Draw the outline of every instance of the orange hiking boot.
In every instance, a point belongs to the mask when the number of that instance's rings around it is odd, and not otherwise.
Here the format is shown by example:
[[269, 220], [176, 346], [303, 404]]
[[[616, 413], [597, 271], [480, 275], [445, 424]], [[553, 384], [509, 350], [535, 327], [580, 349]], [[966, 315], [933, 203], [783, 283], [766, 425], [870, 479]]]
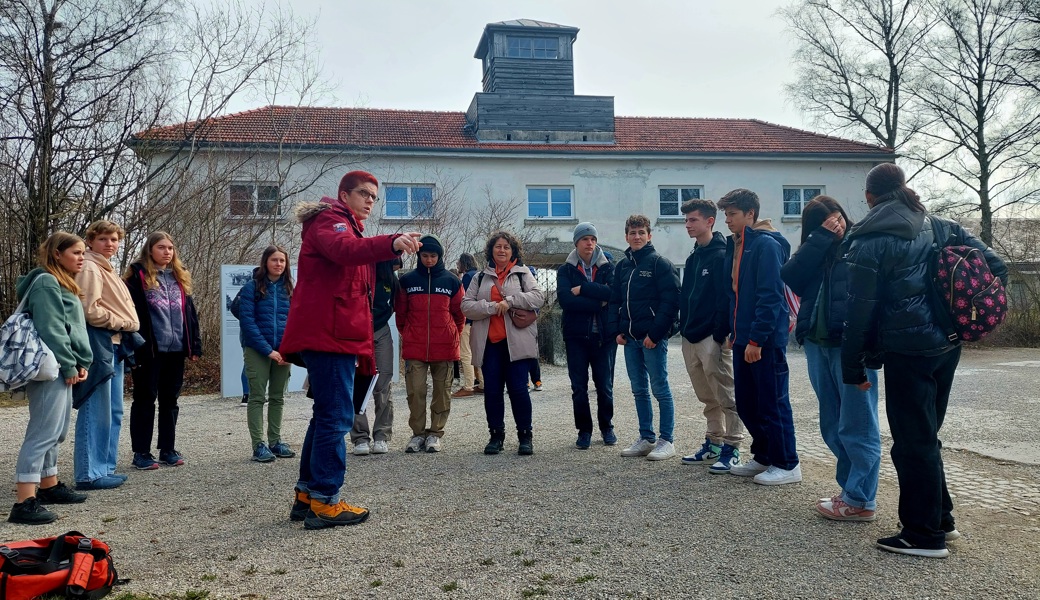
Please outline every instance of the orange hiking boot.
[[310, 504], [311, 500], [309, 494], [297, 488], [294, 488], [294, 499], [289, 516], [290, 520], [295, 522], [304, 521], [310, 508]]
[[304, 520], [304, 528], [309, 529], [318, 529], [330, 527], [359, 524], [365, 521], [369, 515], [369, 511], [364, 508], [353, 506], [341, 501], [333, 505], [328, 504], [312, 499], [310, 504], [310, 508]]

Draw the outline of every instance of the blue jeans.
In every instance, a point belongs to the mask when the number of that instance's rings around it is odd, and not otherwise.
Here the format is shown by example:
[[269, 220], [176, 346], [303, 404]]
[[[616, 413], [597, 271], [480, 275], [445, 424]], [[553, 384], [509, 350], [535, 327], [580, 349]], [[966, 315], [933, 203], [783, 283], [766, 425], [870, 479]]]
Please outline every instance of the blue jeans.
[[794, 425], [789, 395], [789, 369], [786, 359], [786, 348], [766, 347], [761, 348], [761, 359], [753, 363], [745, 362], [745, 345], [733, 345], [735, 399], [738, 413], [746, 429], [753, 439], [750, 449], [756, 462], [789, 471], [799, 464], [796, 448]]
[[658, 403], [660, 415], [660, 438], [673, 443], [674, 415], [674, 403], [667, 378], [667, 362], [668, 340], [663, 340], [652, 349], [648, 349], [643, 346], [643, 341], [626, 336], [624, 351], [626, 366], [635, 403], [641, 438], [653, 442], [657, 441], [653, 426], [653, 409], [650, 398], [651, 390]]
[[530, 431], [532, 427], [532, 404], [527, 385], [530, 363], [529, 359], [510, 360], [508, 347], [506, 339], [493, 344], [489, 339], [485, 347], [482, 368], [484, 380], [484, 404], [488, 426], [490, 430], [504, 431], [504, 399], [503, 386], [508, 391], [511, 408], [517, 431]]
[[115, 472], [119, 438], [123, 413], [123, 388], [124, 378], [122, 362], [117, 360], [113, 351], [113, 365], [115, 373], [112, 378], [97, 386], [88, 398], [77, 411], [75, 430], [74, 461], [74, 475], [76, 483], [84, 483], [92, 481]]
[[804, 345], [810, 382], [818, 398], [821, 436], [837, 459], [836, 480], [842, 490], [841, 499], [850, 506], [875, 510], [881, 454], [881, 447], [878, 414], [878, 378], [876, 370], [867, 370], [867, 379], [873, 386], [865, 392], [856, 386], [842, 383], [841, 347], [824, 347], [807, 340]]
[[570, 379], [576, 429], [581, 433], [593, 433], [593, 424], [589, 400], [589, 371], [591, 371], [597, 398], [597, 419], [600, 431], [607, 432], [613, 429], [612, 420], [614, 411], [613, 390], [610, 355], [616, 353], [616, 344], [612, 342], [602, 344], [599, 339], [568, 338], [564, 340], [566, 349], [568, 374]]
[[300, 472], [297, 488], [310, 493], [311, 498], [326, 504], [335, 504], [339, 502], [340, 489], [343, 485], [346, 469], [346, 446], [345, 437], [351, 430], [354, 418], [353, 391], [356, 362], [356, 355], [311, 351], [303, 351], [302, 356], [307, 365], [310, 388], [313, 398], [313, 411], [308, 426], [301, 452]]

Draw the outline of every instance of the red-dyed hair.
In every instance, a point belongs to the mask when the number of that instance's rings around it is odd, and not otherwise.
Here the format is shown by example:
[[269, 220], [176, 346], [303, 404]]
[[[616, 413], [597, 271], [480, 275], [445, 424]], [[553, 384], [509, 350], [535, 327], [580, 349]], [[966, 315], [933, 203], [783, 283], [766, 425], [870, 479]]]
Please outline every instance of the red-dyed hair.
[[378, 187], [379, 183], [375, 176], [365, 171], [356, 170], [349, 172], [343, 176], [340, 182], [337, 197], [343, 192], [349, 192], [355, 189], [362, 183], [370, 183]]

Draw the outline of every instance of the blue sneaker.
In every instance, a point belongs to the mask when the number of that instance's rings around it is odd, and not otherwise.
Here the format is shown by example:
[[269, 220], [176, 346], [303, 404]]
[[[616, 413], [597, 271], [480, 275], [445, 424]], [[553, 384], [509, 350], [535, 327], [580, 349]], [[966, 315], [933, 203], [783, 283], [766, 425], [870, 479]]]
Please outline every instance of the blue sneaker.
[[113, 476], [103, 476], [91, 481], [76, 482], [75, 488], [80, 491], [111, 489], [121, 486], [125, 480], [121, 478]]
[[578, 449], [586, 449], [590, 448], [591, 444], [591, 433], [585, 432], [579, 432], [577, 440], [575, 444]]
[[267, 445], [265, 442], [259, 442], [255, 448], [251, 460], [257, 462], [266, 463], [276, 461], [276, 456]]
[[160, 450], [159, 458], [159, 462], [168, 466], [180, 466], [184, 464], [184, 459], [177, 450]]
[[128, 480], [128, 475], [120, 473], [109, 473], [108, 476], [118, 478], [125, 482], [126, 481]]
[[618, 439], [612, 427], [611, 429], [603, 430], [602, 435], [605, 446], [613, 446], [617, 444]]
[[716, 474], [724, 474], [729, 473], [734, 466], [740, 465], [740, 451], [736, 447], [724, 444], [717, 462], [714, 463], [709, 469], [710, 472]]
[[139, 470], [154, 470], [159, 468], [159, 464], [150, 453], [138, 453], [134, 452], [134, 457], [132, 462], [133, 466]]
[[296, 456], [296, 454], [286, 443], [279, 441], [269, 447], [270, 452], [278, 458], [291, 458]]
[[720, 456], [722, 450], [720, 446], [714, 444], [706, 437], [705, 441], [697, 452], [691, 455], [685, 456], [680, 460], [684, 464], [713, 464]]

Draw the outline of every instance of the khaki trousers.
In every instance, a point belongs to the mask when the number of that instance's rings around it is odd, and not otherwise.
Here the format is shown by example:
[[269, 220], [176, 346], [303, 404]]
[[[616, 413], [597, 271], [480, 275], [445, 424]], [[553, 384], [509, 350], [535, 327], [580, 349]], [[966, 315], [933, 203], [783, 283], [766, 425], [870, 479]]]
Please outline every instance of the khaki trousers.
[[705, 405], [703, 412], [707, 422], [705, 436], [714, 444], [720, 445], [724, 443], [738, 448], [744, 437], [744, 426], [737, 413], [734, 395], [733, 360], [731, 349], [724, 349], [710, 335], [695, 344], [682, 338], [682, 350], [685, 366], [698, 400]]
[[462, 370], [462, 389], [467, 390], [472, 390], [474, 386], [475, 376], [475, 370], [472, 364], [472, 351], [470, 343], [470, 336], [471, 324], [466, 323], [462, 331], [460, 339], [460, 359]]
[[[405, 379], [407, 399], [409, 408], [409, 424], [414, 436], [424, 436], [435, 435], [441, 438], [450, 412], [451, 386], [453, 379], [453, 361], [426, 362], [415, 360], [405, 360]], [[429, 426], [427, 429], [426, 401], [428, 387], [427, 374], [432, 375], [433, 389], [430, 410]]]

